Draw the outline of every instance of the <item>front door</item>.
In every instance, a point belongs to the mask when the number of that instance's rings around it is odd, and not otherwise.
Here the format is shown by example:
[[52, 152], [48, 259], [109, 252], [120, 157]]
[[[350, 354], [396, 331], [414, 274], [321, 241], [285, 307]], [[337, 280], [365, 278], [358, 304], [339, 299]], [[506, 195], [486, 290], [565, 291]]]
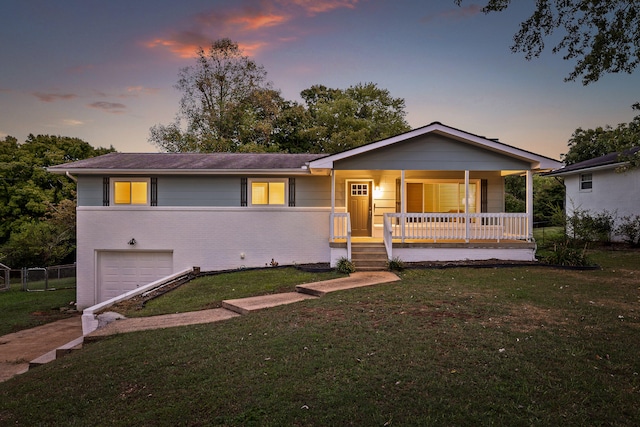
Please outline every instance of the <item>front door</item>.
[[364, 182], [350, 182], [348, 188], [348, 211], [350, 214], [351, 222], [352, 236], [363, 236], [367, 237], [371, 236], [371, 182], [362, 181]]

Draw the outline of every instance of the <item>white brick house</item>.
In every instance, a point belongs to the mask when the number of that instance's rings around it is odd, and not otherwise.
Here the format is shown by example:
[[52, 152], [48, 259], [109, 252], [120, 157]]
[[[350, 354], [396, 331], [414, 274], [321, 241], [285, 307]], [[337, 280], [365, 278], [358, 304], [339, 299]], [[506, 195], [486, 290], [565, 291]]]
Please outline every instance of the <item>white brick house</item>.
[[[388, 258], [399, 257], [406, 261], [475, 259], [534, 260], [535, 246], [532, 239], [532, 173], [561, 167], [555, 160], [437, 123], [337, 154], [237, 154], [115, 153], [49, 168], [50, 172], [70, 175], [78, 181], [77, 231], [78, 307], [82, 309], [169, 274], [195, 265], [206, 271], [268, 265], [272, 259], [281, 265], [301, 263], [335, 263], [338, 258], [351, 256], [352, 247], [360, 242], [375, 242], [383, 246]], [[504, 213], [504, 175], [521, 174], [528, 176], [526, 213]]]

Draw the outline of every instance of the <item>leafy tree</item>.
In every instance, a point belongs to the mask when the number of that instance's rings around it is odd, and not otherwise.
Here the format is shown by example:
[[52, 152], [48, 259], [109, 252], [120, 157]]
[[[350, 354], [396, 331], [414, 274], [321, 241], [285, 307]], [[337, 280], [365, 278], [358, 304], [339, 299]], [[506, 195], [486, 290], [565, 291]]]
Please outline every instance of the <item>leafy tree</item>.
[[[550, 39], [558, 42], [552, 49], [553, 53], [564, 53], [563, 59], [576, 61], [575, 68], [565, 80], [574, 81], [580, 77], [584, 85], [597, 81], [604, 74], [621, 72], [632, 73], [640, 61], [640, 3], [636, 0], [538, 0], [530, 17], [520, 24], [520, 29], [514, 36], [514, 43], [511, 47], [511, 51], [523, 53], [528, 60], [539, 56], [545, 48], [545, 41]], [[511, 5], [512, 0], [488, 0], [482, 11], [486, 13], [503, 11]], [[454, 0], [459, 6], [464, 0]]]
[[313, 142], [314, 147], [313, 151], [331, 153], [339, 152], [371, 142], [408, 131], [410, 128], [405, 119], [405, 101], [401, 98], [393, 98], [388, 90], [379, 88], [373, 83], [353, 85], [345, 90], [329, 88], [322, 85], [315, 85], [301, 92], [301, 96], [305, 102], [311, 118], [311, 125], [305, 132]]
[[[564, 209], [564, 203], [565, 189], [563, 184], [555, 178], [533, 175], [533, 194], [534, 222], [543, 223], [547, 225], [562, 225], [555, 223], [560, 220], [557, 216], [557, 212]], [[526, 179], [521, 176], [507, 176], [505, 179], [505, 210], [508, 212], [523, 212], [526, 208]]]
[[[635, 154], [625, 153], [626, 150], [640, 145], [640, 115], [636, 115], [630, 123], [624, 123], [620, 124], [615, 128], [609, 125], [585, 130], [578, 128], [572, 135], [568, 143], [569, 151], [562, 156], [565, 163], [569, 165], [601, 156], [609, 153], [616, 152], [620, 153], [620, 161], [628, 161], [630, 169], [640, 165], [640, 153], [636, 152]], [[640, 104], [636, 104], [632, 107], [636, 110], [640, 110]]]
[[[24, 144], [18, 144], [16, 138], [9, 136], [0, 141], [0, 257], [12, 260], [29, 259], [21, 254], [25, 250], [35, 256], [41, 263], [58, 260], [65, 245], [68, 227], [62, 225], [61, 216], [55, 212], [69, 211], [69, 204], [75, 197], [75, 183], [65, 177], [48, 173], [45, 168], [54, 165], [96, 156], [114, 151], [113, 148], [95, 148], [78, 138], [44, 135], [29, 135]], [[54, 242], [47, 251], [43, 247], [35, 251], [32, 244], [25, 246], [24, 241], [31, 238], [39, 244], [45, 245], [45, 241]], [[74, 232], [71, 232], [71, 241], [75, 239]], [[74, 223], [74, 217], [66, 222]], [[45, 239], [45, 234], [51, 238]]]
[[[278, 114], [283, 101], [278, 91], [271, 89], [271, 84], [266, 81], [267, 74], [263, 67], [243, 54], [236, 43], [225, 37], [214, 42], [206, 53], [201, 47], [197, 52], [196, 64], [182, 69], [179, 74], [179, 80], [175, 87], [183, 93], [180, 103], [180, 107], [176, 120], [167, 126], [157, 125], [151, 128], [149, 140], [165, 152], [201, 152], [272, 151], [276, 149], [271, 140], [274, 119]], [[249, 147], [243, 150], [244, 144]], [[183, 131], [183, 123], [186, 127]]]

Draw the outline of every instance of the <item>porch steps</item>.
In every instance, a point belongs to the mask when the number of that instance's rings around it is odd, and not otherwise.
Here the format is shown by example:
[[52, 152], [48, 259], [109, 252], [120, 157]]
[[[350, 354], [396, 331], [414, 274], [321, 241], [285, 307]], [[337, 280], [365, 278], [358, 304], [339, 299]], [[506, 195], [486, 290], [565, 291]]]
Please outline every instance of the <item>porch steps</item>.
[[387, 269], [387, 263], [388, 259], [384, 243], [368, 242], [353, 242], [351, 248], [351, 259], [355, 266], [357, 271], [378, 271]]

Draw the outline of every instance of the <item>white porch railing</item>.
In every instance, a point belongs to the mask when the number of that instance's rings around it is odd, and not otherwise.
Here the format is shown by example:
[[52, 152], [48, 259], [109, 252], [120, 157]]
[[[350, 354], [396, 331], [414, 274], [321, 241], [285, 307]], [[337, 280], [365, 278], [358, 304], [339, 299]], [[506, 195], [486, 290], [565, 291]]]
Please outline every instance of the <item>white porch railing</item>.
[[343, 212], [345, 213], [336, 213], [332, 214], [331, 219], [331, 240], [341, 239], [345, 239], [347, 244], [347, 257], [350, 261], [351, 257], [351, 228], [350, 217], [349, 213]]
[[[386, 213], [384, 217], [384, 235], [385, 245], [391, 244], [391, 239], [408, 240], [430, 240], [434, 242], [441, 240], [495, 240], [499, 242], [504, 239], [517, 240], [530, 240], [528, 233], [528, 215], [524, 213], [476, 213], [472, 214], [456, 213]], [[390, 253], [388, 247], [386, 252]]]

